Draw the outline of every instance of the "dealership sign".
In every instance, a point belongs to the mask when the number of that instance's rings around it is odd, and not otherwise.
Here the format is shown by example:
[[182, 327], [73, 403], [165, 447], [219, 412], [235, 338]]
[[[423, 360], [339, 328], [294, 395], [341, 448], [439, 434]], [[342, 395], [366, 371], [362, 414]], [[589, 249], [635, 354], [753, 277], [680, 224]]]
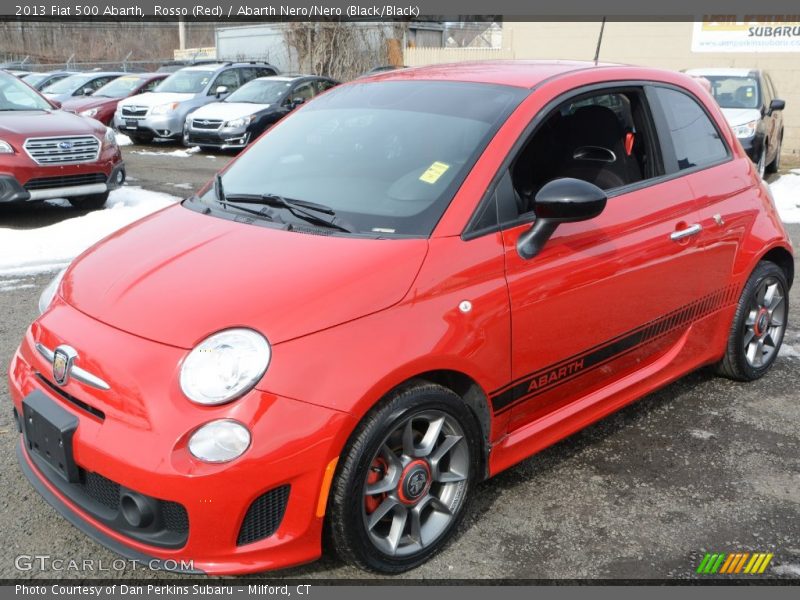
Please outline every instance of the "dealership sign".
[[776, 17], [745, 16], [743, 20], [735, 20], [739, 17], [724, 15], [709, 15], [701, 21], [695, 21], [692, 39], [692, 52], [800, 52], [800, 15], [791, 15], [792, 21]]

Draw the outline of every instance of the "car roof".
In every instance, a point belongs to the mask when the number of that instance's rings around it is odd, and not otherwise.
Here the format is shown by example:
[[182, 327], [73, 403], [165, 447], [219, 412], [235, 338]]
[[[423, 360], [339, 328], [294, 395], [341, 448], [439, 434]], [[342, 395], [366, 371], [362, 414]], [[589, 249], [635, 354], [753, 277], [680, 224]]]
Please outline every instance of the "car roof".
[[584, 61], [538, 60], [498, 60], [496, 61], [480, 61], [433, 65], [429, 66], [391, 70], [367, 76], [358, 81], [427, 80], [456, 81], [506, 85], [531, 89], [545, 80], [575, 71], [608, 67], [622, 67], [622, 65]]
[[692, 69], [686, 69], [685, 74], [692, 76], [712, 76], [752, 77], [758, 75], [759, 71], [758, 69], [737, 68], [696, 68]]

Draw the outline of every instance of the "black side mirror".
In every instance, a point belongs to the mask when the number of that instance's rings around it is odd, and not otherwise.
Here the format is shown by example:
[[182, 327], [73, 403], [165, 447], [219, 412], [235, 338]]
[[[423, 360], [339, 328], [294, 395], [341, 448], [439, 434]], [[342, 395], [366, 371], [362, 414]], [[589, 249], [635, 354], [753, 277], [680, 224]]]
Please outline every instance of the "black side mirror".
[[785, 101], [780, 99], [773, 99], [769, 106], [769, 112], [771, 113], [776, 111], [780, 111], [784, 110], [785, 106]]
[[302, 105], [305, 101], [305, 99], [301, 97], [296, 97], [291, 100], [291, 104], [290, 104], [292, 108], [296, 108], [298, 106]]
[[538, 254], [560, 224], [587, 220], [598, 216], [605, 208], [607, 197], [603, 190], [591, 183], [573, 178], [559, 178], [544, 185], [535, 196], [534, 212], [537, 218], [531, 228], [520, 236], [517, 242], [517, 251], [523, 259], [530, 259]]

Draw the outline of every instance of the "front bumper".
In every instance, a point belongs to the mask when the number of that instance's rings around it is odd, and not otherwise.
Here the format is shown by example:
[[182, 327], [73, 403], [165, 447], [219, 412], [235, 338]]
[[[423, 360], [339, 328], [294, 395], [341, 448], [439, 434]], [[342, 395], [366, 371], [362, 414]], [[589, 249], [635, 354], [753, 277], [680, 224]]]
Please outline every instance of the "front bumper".
[[181, 139], [183, 135], [184, 119], [183, 115], [173, 111], [172, 113], [164, 115], [147, 115], [142, 117], [130, 118], [123, 118], [119, 112], [115, 113], [114, 118], [114, 128], [123, 133], [146, 135], [150, 135], [161, 138], [174, 139]]
[[[73, 438], [73, 454], [76, 465], [85, 473], [93, 473], [143, 495], [183, 505], [188, 516], [188, 533], [185, 544], [177, 549], [140, 541], [118, 529], [65, 492], [63, 484], [38, 466], [27, 449], [20, 448], [22, 469], [49, 501], [74, 524], [111, 549], [129, 557], [133, 555], [171, 562], [210, 574], [236, 574], [286, 567], [310, 561], [320, 556], [327, 467], [336, 459], [353, 424], [350, 415], [255, 390], [236, 402], [218, 407], [197, 407], [181, 396], [174, 376], [186, 351], [164, 346], [119, 331], [91, 319], [57, 300], [47, 313], [29, 329], [9, 368], [9, 388], [16, 413], [23, 415], [23, 398], [40, 392], [79, 419]], [[200, 424], [225, 416], [243, 422], [252, 432], [253, 444], [241, 458], [226, 464], [212, 465], [195, 460], [187, 450], [188, 437]], [[66, 343], [78, 349], [81, 366], [108, 381], [112, 390], [96, 390], [72, 379], [62, 389], [52, 383], [52, 366], [34, 349], [37, 341], [50, 348]], [[273, 534], [257, 539], [242, 535], [250, 508], [267, 493], [289, 487], [282, 519]], [[132, 365], [146, 366], [147, 375], [134, 375]], [[50, 327], [57, 323], [58, 334]]]
[[125, 166], [118, 149], [104, 152], [98, 161], [73, 165], [53, 166], [39, 166], [26, 157], [19, 156], [11, 158], [8, 165], [4, 164], [0, 173], [0, 204], [73, 197], [104, 193], [119, 187], [124, 183], [126, 176]]
[[230, 149], [240, 149], [247, 146], [251, 137], [251, 133], [242, 129], [222, 128], [215, 130], [210, 130], [196, 129], [190, 126], [185, 131], [183, 141], [186, 146], [197, 146], [218, 148], [223, 150]]

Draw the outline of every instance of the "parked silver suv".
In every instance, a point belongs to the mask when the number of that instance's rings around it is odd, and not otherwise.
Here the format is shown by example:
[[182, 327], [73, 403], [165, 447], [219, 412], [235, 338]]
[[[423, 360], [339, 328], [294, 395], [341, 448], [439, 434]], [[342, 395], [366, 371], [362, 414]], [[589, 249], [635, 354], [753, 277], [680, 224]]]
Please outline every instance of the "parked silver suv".
[[151, 92], [129, 98], [119, 103], [114, 118], [114, 127], [129, 136], [134, 143], [148, 143], [155, 137], [180, 140], [183, 136], [183, 127], [187, 116], [201, 106], [222, 99], [242, 85], [259, 77], [277, 75], [278, 69], [267, 63], [233, 63], [229, 62], [191, 66], [176, 71]]

